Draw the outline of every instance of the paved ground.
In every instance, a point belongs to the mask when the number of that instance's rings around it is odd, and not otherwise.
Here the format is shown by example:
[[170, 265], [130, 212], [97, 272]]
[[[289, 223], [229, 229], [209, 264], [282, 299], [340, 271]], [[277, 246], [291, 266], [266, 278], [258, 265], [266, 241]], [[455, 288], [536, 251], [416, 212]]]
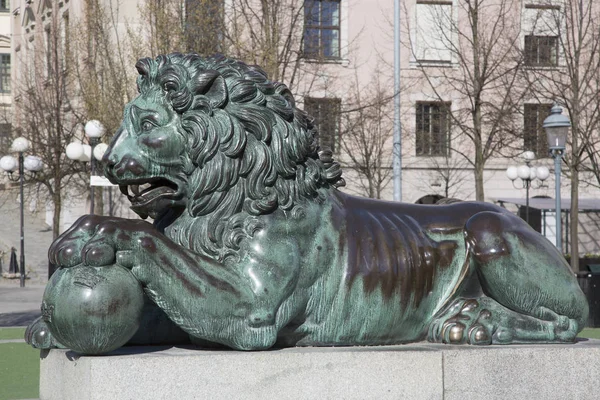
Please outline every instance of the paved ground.
[[[52, 231], [45, 222], [45, 211], [43, 206], [38, 204], [37, 211], [32, 212], [31, 210], [37, 208], [26, 202], [24, 214], [25, 262], [25, 269], [29, 278], [28, 283], [34, 285], [46, 284], [47, 278], [47, 254], [52, 238]], [[15, 190], [0, 191], [0, 261], [3, 272], [8, 272], [10, 259], [10, 248], [14, 246], [17, 250], [17, 256], [19, 260], [20, 242], [20, 204], [16, 201], [18, 192]], [[1, 286], [6, 279], [0, 279]]]
[[[44, 221], [45, 213], [43, 207], [38, 205], [38, 211], [31, 212], [33, 208], [27, 201], [24, 214], [25, 264], [28, 278], [25, 282], [25, 288], [19, 288], [19, 279], [8, 279], [0, 277], [0, 327], [13, 326], [25, 326], [40, 315], [40, 306], [47, 278], [47, 252], [52, 240], [52, 232]], [[17, 190], [12, 190], [0, 191], [0, 261], [3, 272], [7, 273], [9, 269], [10, 253], [10, 248], [15, 247], [20, 252], [20, 205], [17, 201]]]
[[18, 282], [11, 282], [7, 283], [0, 280], [0, 327], [15, 326], [26, 326], [32, 321], [40, 315], [40, 306], [45, 286], [39, 284], [37, 285], [20, 288]]

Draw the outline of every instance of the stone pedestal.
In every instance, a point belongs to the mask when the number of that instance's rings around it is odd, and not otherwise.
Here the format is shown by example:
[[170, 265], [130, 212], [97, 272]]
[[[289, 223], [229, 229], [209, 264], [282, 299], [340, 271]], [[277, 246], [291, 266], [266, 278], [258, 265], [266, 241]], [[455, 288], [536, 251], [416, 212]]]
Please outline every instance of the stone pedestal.
[[140, 347], [123, 348], [106, 356], [82, 357], [71, 351], [57, 350], [41, 353], [40, 400], [183, 399], [442, 399], [600, 399], [600, 340], [584, 340], [574, 345], [533, 345], [480, 347], [421, 344], [398, 346], [329, 348], [296, 348], [259, 352], [201, 350], [188, 348]]

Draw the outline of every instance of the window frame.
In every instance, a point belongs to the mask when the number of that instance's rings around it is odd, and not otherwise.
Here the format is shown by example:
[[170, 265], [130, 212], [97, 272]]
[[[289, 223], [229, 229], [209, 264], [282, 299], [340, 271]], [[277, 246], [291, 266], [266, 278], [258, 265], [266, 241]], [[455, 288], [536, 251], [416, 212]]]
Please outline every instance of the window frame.
[[0, 0], [0, 13], [6, 13], [10, 12], [10, 0]]
[[[317, 143], [320, 147], [330, 149], [333, 153], [338, 154], [340, 149], [341, 133], [341, 99], [336, 97], [310, 97], [308, 96], [304, 98], [304, 110], [313, 120], [314, 128], [317, 133]], [[332, 124], [334, 130], [333, 134], [323, 128], [323, 124], [325, 117], [334, 115]]]
[[[420, 157], [449, 157], [451, 153], [450, 151], [451, 141], [451, 102], [443, 101], [417, 101], [415, 105], [415, 156]], [[431, 107], [439, 107], [437, 112], [440, 116], [438, 125], [440, 128], [439, 132], [433, 132], [434, 126], [432, 117]], [[431, 108], [427, 114], [429, 117], [429, 129], [426, 131], [419, 126], [424, 124], [425, 114], [420, 108], [428, 105]], [[435, 134], [438, 138], [440, 150], [435, 152], [433, 139]], [[446, 125], [446, 131], [442, 132], [441, 127]], [[441, 119], [445, 112], [445, 122]], [[427, 141], [424, 141], [423, 136], [427, 135]], [[444, 134], [444, 140], [440, 140]]]
[[[338, 60], [342, 58], [341, 51], [342, 32], [341, 28], [342, 22], [342, 0], [305, 0], [303, 4], [305, 8], [304, 13], [304, 20], [302, 44], [302, 52], [304, 57], [308, 59]], [[322, 6], [324, 2], [337, 4], [337, 12], [338, 16], [337, 25], [322, 25], [321, 16], [322, 18]], [[337, 45], [334, 50], [335, 55], [325, 55], [325, 49], [334, 48], [333, 43], [334, 34], [330, 36], [332, 42], [330, 46], [324, 46], [324, 41], [322, 33], [325, 31], [329, 31], [333, 32], [337, 31]], [[311, 3], [313, 8], [317, 4], [318, 10], [319, 21], [312, 23], [308, 16], [310, 14], [307, 8], [308, 3]], [[309, 31], [315, 31], [319, 33], [316, 39], [316, 49], [307, 49]]]

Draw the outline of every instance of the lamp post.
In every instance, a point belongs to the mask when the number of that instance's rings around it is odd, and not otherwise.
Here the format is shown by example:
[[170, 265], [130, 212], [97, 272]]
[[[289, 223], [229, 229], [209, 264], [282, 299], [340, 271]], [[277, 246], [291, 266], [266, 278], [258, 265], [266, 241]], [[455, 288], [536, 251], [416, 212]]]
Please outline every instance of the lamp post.
[[[20, 271], [20, 287], [25, 287], [25, 261], [24, 238], [24, 193], [25, 171], [30, 172], [34, 174], [43, 168], [43, 163], [39, 157], [29, 155], [25, 158], [23, 153], [29, 149], [29, 141], [23, 137], [19, 137], [12, 142], [11, 151], [18, 153], [18, 160], [11, 156], [5, 156], [0, 159], [0, 169], [6, 171], [10, 180], [20, 182]], [[14, 176], [13, 173], [18, 166], [18, 176]]]
[[529, 191], [532, 186], [532, 184], [537, 178], [540, 182], [540, 185], [548, 178], [549, 174], [548, 168], [544, 166], [537, 167], [529, 165], [535, 158], [535, 153], [531, 151], [527, 151], [522, 154], [526, 165], [516, 166], [509, 166], [506, 171], [507, 176], [513, 183], [513, 187], [516, 179], [519, 178], [522, 180], [523, 186], [526, 190], [526, 221], [529, 225]]
[[[85, 125], [84, 130], [90, 144], [91, 145], [85, 145], [77, 142], [73, 142], [68, 145], [66, 149], [66, 154], [69, 159], [82, 162], [90, 162], [91, 176], [94, 176], [96, 171], [96, 161], [100, 161], [108, 146], [100, 142], [101, 137], [104, 135], [105, 130], [102, 124], [96, 120], [90, 120]], [[94, 214], [95, 202], [95, 196], [94, 185], [90, 184], [90, 214]]]
[[561, 196], [560, 186], [561, 170], [561, 162], [565, 147], [568, 130], [571, 125], [570, 119], [562, 114], [562, 109], [559, 105], [555, 103], [551, 110], [550, 114], [544, 121], [542, 126], [546, 131], [550, 155], [554, 158], [555, 174], [556, 229], [556, 246], [562, 253], [562, 227]]

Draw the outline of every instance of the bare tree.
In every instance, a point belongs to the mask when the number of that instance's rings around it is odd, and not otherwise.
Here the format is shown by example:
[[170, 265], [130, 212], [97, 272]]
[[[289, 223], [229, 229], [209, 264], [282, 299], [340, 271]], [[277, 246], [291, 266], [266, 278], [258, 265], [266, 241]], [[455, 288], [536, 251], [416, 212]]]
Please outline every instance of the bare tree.
[[[599, 85], [600, 81], [600, 34], [597, 23], [600, 19], [600, 6], [590, 0], [567, 0], [560, 2], [545, 0], [539, 8], [531, 10], [528, 33], [533, 43], [525, 48], [525, 55], [539, 67], [525, 70], [526, 75], [536, 96], [542, 99], [558, 101], [568, 112], [571, 122], [571, 134], [568, 141], [568, 149], [563, 158], [568, 167], [566, 173], [570, 181], [571, 201], [570, 220], [571, 254], [571, 266], [574, 271], [579, 271], [578, 259], [579, 211], [578, 197], [582, 172], [592, 172], [598, 178], [598, 132], [600, 113]], [[540, 44], [541, 37], [545, 42]]]
[[307, 54], [304, 48], [304, 35], [305, 21], [311, 10], [305, 8], [306, 0], [232, 0], [228, 2], [177, 0], [145, 0], [140, 4], [141, 28], [131, 32], [134, 42], [138, 44], [138, 54], [155, 55], [178, 51], [193, 51], [205, 56], [219, 52], [252, 64], [260, 65], [272, 80], [284, 82], [293, 92], [298, 83], [302, 81], [304, 91], [311, 87], [311, 83], [323, 68], [322, 60], [327, 57], [318, 51]]
[[358, 76], [355, 75], [355, 82], [342, 112], [340, 135], [340, 141], [343, 152], [340, 160], [343, 166], [356, 173], [357, 178], [355, 182], [363, 195], [373, 198], [382, 198], [383, 192], [391, 180], [392, 170], [391, 166], [392, 158], [391, 144], [393, 132], [391, 117], [392, 113], [391, 94], [387, 88], [390, 86], [381, 81], [382, 75], [376, 71], [372, 80], [366, 87], [360, 87]]
[[34, 41], [24, 40], [22, 45], [27, 46], [26, 51], [19, 51], [17, 63], [24, 67], [14, 88], [15, 100], [15, 134], [27, 138], [31, 143], [31, 153], [41, 157], [45, 169], [35, 175], [35, 181], [43, 186], [48, 199], [54, 208], [52, 230], [54, 239], [59, 235], [61, 211], [66, 188], [70, 187], [76, 173], [71, 162], [67, 160], [64, 151], [66, 144], [73, 140], [81, 126], [81, 112], [73, 96], [73, 79], [67, 68], [66, 55], [68, 44], [66, 21], [58, 11], [58, 4], [48, 3], [53, 8], [49, 14], [52, 22], [43, 29], [35, 30], [32, 34], [36, 36]]
[[[74, 81], [73, 93], [77, 93], [77, 102], [81, 109], [83, 121], [98, 120], [104, 125], [107, 134], [102, 140], [108, 142], [121, 123], [124, 106], [136, 95], [135, 77], [137, 72], [132, 67], [137, 59], [138, 42], [133, 42], [131, 33], [140, 25], [126, 18], [122, 0], [86, 0], [82, 18], [71, 22], [69, 47], [67, 54], [69, 69]], [[108, 196], [107, 207], [110, 212], [115, 209], [114, 203], [121, 199], [121, 194], [104, 196], [105, 189], [94, 191], [94, 201], [97, 206], [95, 212], [101, 215], [104, 211], [104, 199]], [[81, 177], [87, 176], [88, 170]]]
[[521, 8], [521, 2], [516, 0], [464, 0], [453, 6], [451, 2], [435, 2], [416, 4], [422, 14], [417, 16], [417, 25], [408, 28], [407, 35], [414, 62], [434, 99], [440, 102], [451, 102], [450, 115], [452, 131], [465, 138], [468, 145], [461, 147], [449, 142], [447, 149], [463, 156], [474, 170], [475, 196], [478, 201], [484, 201], [484, 168], [489, 159], [502, 154], [502, 149], [510, 148], [508, 139], [515, 133], [516, 120], [524, 91], [518, 73], [522, 65], [519, 48], [520, 28], [519, 21], [514, 12]]
[[73, 33], [68, 55], [71, 72], [74, 76], [83, 110], [87, 119], [95, 119], [101, 121], [109, 133], [115, 132], [121, 123], [123, 108], [136, 94], [135, 80], [136, 72], [132, 67], [137, 59], [134, 52], [135, 46], [130, 40], [127, 28], [133, 29], [133, 25], [124, 17], [119, 0], [86, 0], [86, 8], [82, 19], [78, 21], [73, 21], [71, 30]]
[[465, 184], [469, 181], [465, 178], [470, 172], [467, 170], [468, 164], [465, 158], [450, 154], [445, 157], [431, 159], [430, 175], [432, 179], [426, 183], [430, 193], [437, 194], [445, 198], [454, 198], [463, 199]]

